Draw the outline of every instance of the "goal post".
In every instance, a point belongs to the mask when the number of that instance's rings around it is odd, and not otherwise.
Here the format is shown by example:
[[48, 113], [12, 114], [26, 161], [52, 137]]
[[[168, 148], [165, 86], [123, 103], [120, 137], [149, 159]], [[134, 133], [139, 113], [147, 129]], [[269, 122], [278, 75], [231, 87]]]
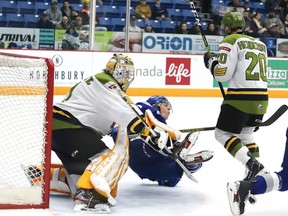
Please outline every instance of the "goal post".
[[53, 98], [54, 76], [54, 65], [52, 60], [48, 58], [10, 54], [0, 52], [0, 209], [35, 208], [49, 208], [49, 202], [50, 176], [51, 152], [52, 134]]

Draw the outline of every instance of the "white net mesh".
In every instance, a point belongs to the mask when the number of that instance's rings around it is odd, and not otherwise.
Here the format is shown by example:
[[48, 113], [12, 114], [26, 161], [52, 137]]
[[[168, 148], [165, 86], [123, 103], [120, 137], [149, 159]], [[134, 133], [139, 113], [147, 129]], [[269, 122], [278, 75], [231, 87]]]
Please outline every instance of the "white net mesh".
[[27, 179], [29, 175], [25, 174], [25, 167], [32, 165], [36, 165], [41, 167], [45, 167], [44, 160], [45, 156], [44, 152], [45, 148], [46, 128], [46, 110], [47, 94], [48, 90], [47, 85], [47, 80], [48, 68], [44, 59], [32, 58], [27, 58], [13, 57], [0, 54], [0, 204], [38, 204], [42, 202], [43, 184], [33, 184], [31, 179]]

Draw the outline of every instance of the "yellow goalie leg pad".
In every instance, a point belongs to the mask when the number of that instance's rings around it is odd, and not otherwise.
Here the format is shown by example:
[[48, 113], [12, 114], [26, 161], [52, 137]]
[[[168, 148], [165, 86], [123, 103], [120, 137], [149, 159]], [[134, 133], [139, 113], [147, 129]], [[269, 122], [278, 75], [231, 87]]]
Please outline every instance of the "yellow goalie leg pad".
[[154, 128], [155, 131], [160, 132], [158, 131], [163, 131], [167, 132], [169, 136], [170, 136], [172, 140], [180, 140], [182, 135], [182, 133], [178, 130], [169, 126], [168, 125], [161, 122], [156, 119], [152, 113], [151, 110], [147, 109], [145, 113], [145, 116], [147, 124]]
[[[92, 174], [95, 169], [107, 156], [107, 152], [111, 152], [109, 151], [111, 150], [107, 149], [96, 155], [94, 159], [93, 158], [91, 162], [86, 168], [86, 169], [79, 179], [77, 183], [78, 187], [85, 189], [92, 189], [93, 187], [90, 180]], [[100, 157], [99, 155], [100, 153]]]
[[127, 134], [126, 128], [119, 127], [117, 136], [115, 142], [114, 148], [112, 150], [102, 162], [96, 167], [91, 176], [90, 180], [96, 191], [101, 195], [107, 198], [108, 202], [112, 205], [116, 205], [116, 200], [115, 200], [117, 189], [117, 185], [122, 176], [124, 175], [128, 168], [129, 156], [129, 142]]
[[78, 187], [85, 189], [92, 189], [93, 187], [93, 186], [90, 181], [90, 178], [92, 174], [92, 171], [88, 170], [85, 170], [84, 172], [79, 179], [77, 183]]

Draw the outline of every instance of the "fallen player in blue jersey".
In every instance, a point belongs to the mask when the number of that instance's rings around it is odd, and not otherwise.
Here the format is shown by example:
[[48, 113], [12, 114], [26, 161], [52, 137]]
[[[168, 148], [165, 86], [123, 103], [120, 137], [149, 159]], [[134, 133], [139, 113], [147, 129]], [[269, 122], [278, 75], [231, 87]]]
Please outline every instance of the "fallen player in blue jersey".
[[[149, 145], [140, 136], [135, 138], [130, 139], [130, 145], [129, 149], [130, 153], [129, 167], [142, 179], [148, 179], [152, 181], [157, 181], [159, 185], [162, 185], [172, 187], [176, 186], [183, 176], [183, 169], [177, 164], [173, 158], [169, 157], [166, 151], [153, 148]], [[202, 167], [202, 163], [209, 160], [213, 157], [213, 152], [206, 150], [193, 154], [188, 154], [191, 148], [195, 143], [198, 137], [199, 132], [195, 133], [191, 133], [187, 135], [183, 142], [174, 142], [173, 153], [177, 155], [180, 160], [191, 173], [198, 171]], [[166, 121], [169, 117], [172, 107], [167, 98], [163, 96], [153, 96], [144, 102], [139, 102], [136, 104], [144, 114], [146, 110], [150, 110], [156, 119], [162, 123], [167, 124]], [[115, 128], [114, 134], [117, 133]]]
[[231, 211], [232, 211], [233, 215], [240, 215], [244, 214], [245, 210], [245, 205], [248, 198], [250, 194], [254, 195], [258, 195], [266, 193], [273, 191], [288, 191], [288, 127], [286, 133], [286, 143], [284, 155], [281, 167], [282, 167], [282, 171], [276, 172], [266, 173], [255, 177], [257, 178], [247, 181], [239, 181], [228, 183], [227, 187], [228, 195], [229, 202]]

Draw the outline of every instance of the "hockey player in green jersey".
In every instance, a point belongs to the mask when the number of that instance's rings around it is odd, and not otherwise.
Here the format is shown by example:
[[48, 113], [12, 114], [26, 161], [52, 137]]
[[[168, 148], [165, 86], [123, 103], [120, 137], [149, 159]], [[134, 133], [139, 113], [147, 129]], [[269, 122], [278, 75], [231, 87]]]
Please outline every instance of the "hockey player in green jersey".
[[215, 79], [219, 82], [228, 82], [228, 88], [222, 104], [215, 131], [215, 137], [217, 141], [221, 143], [232, 156], [246, 166], [246, 173], [245, 180], [253, 179], [265, 167], [254, 158], [259, 156], [259, 148], [255, 142], [253, 133], [256, 126], [262, 121], [263, 116], [266, 112], [268, 104], [267, 79], [266, 73], [267, 69], [267, 49], [264, 43], [252, 37], [243, 34], [243, 30], [245, 26], [245, 21], [241, 13], [237, 12], [227, 12], [224, 16], [221, 22], [221, 30], [227, 35], [222, 41], [219, 46], [219, 50], [218, 54], [206, 52], [204, 56], [204, 61], [206, 68], [210, 70]]

